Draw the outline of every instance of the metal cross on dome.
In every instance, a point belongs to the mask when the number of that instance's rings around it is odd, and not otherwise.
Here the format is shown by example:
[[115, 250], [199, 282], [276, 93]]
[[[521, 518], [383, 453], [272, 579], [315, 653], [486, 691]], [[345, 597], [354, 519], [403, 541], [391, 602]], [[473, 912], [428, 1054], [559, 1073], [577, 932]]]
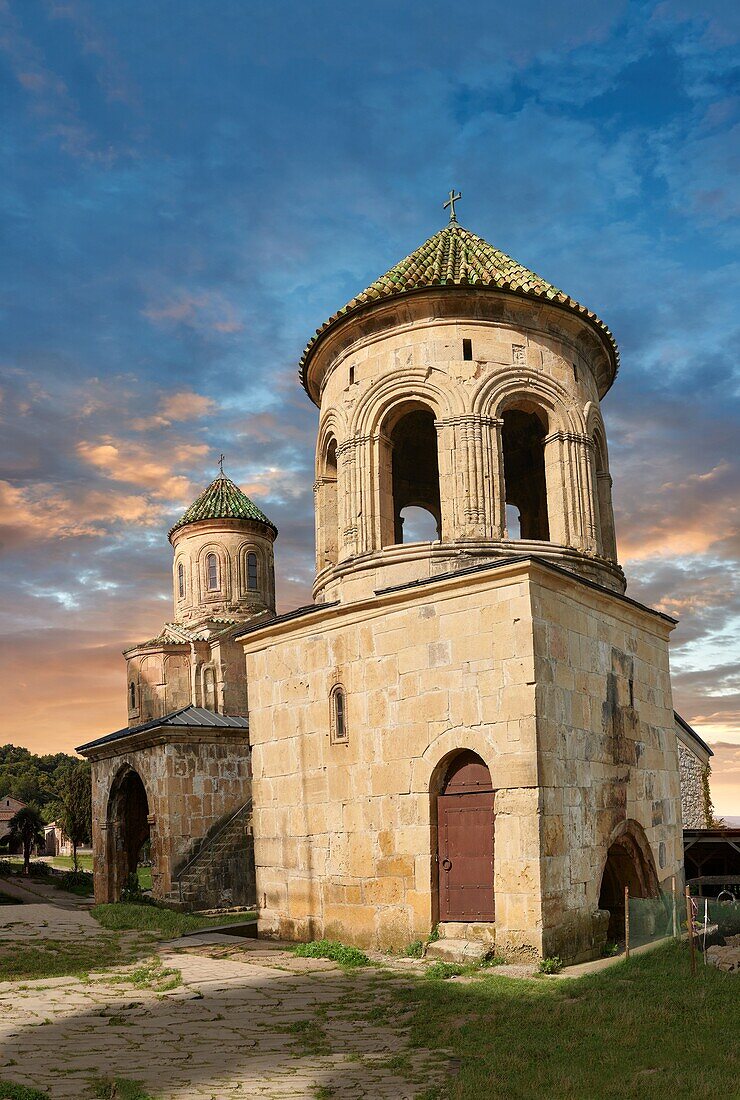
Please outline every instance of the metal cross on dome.
[[450, 216], [449, 220], [451, 224], [457, 222], [455, 211], [455, 202], [461, 199], [461, 194], [459, 191], [456, 195], [453, 188], [449, 193], [449, 199], [442, 205], [445, 209], [449, 206], [450, 210]]
[[221, 452], [218, 462], [220, 470], [220, 473], [223, 477], [224, 473], [223, 464], [225, 460], [225, 455]]

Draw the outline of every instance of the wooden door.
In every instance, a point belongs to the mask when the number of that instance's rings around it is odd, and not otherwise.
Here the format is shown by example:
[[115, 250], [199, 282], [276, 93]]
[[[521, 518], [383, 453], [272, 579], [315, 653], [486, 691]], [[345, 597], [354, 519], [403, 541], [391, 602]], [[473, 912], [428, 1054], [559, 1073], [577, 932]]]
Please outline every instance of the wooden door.
[[440, 921], [491, 921], [495, 920], [493, 883], [494, 861], [494, 795], [488, 770], [483, 762], [472, 753], [464, 753], [452, 765], [443, 789], [437, 800]]

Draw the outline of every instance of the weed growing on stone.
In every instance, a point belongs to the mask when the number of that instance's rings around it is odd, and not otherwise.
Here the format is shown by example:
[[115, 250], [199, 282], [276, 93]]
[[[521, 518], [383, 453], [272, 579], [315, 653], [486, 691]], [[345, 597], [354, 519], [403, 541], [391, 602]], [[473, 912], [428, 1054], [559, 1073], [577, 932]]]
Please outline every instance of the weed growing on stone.
[[357, 948], [334, 941], [326, 940], [320, 940], [298, 945], [291, 950], [296, 957], [313, 958], [321, 958], [331, 960], [346, 968], [353, 968], [373, 965], [367, 955]]
[[10, 948], [0, 948], [0, 980], [33, 979], [73, 976], [83, 977], [90, 969], [111, 966], [121, 961], [121, 947], [117, 938], [101, 938], [84, 941], [42, 940], [28, 946], [15, 944]]
[[421, 940], [415, 940], [408, 944], [402, 953], [405, 957], [416, 958], [422, 958], [424, 954], [424, 942]]
[[113, 1078], [97, 1078], [91, 1084], [94, 1100], [155, 1100], [151, 1095], [143, 1090], [139, 1082], [120, 1077]]
[[161, 961], [157, 957], [148, 959], [135, 969], [127, 973], [105, 978], [105, 984], [126, 984], [142, 989], [152, 989], [158, 992], [166, 992], [179, 986], [182, 982], [182, 975], [179, 969], [164, 967]]
[[562, 960], [557, 956], [553, 957], [548, 957], [541, 960], [538, 969], [540, 973], [548, 975], [558, 974], [562, 969], [563, 965]]

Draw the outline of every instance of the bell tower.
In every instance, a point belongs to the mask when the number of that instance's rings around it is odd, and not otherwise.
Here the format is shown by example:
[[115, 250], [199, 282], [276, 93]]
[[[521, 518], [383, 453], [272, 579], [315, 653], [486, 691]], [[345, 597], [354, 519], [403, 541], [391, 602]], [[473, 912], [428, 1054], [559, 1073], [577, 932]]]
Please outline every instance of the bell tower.
[[626, 582], [617, 560], [606, 437], [599, 404], [617, 375], [618, 351], [609, 329], [594, 313], [457, 223], [453, 201], [449, 223], [330, 318], [310, 342], [301, 361], [300, 380], [320, 411], [315, 480], [317, 571], [314, 593], [318, 601], [361, 598], [378, 589], [513, 555], [534, 554], [612, 590], [623, 593]]

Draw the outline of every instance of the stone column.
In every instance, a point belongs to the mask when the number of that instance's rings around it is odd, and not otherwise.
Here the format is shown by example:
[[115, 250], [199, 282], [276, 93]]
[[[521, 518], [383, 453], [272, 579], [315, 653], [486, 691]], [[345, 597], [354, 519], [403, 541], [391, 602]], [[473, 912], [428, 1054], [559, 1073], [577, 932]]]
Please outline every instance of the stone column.
[[544, 440], [545, 467], [548, 505], [548, 518], [551, 542], [566, 545], [588, 552], [597, 552], [597, 535], [594, 505], [594, 490], [592, 470], [592, 442], [588, 436], [577, 433], [557, 431]]
[[[441, 498], [443, 511], [443, 529], [446, 538], [492, 539], [500, 537], [502, 508], [498, 499], [504, 487], [499, 464], [501, 421], [475, 414], [466, 414], [437, 422], [440, 444], [440, 459], [444, 458], [445, 469], [440, 465]], [[449, 493], [450, 526], [446, 526], [444, 520], [445, 503]]]
[[612, 479], [610, 473], [605, 470], [599, 470], [596, 475], [596, 481], [601, 541], [601, 551], [604, 556], [613, 562], [617, 562], [617, 554], [615, 528], [612, 500]]
[[[379, 481], [383, 480], [383, 463], [390, 469], [390, 456], [386, 460], [384, 456], [389, 444], [384, 436], [355, 436], [342, 443], [337, 452], [338, 470], [338, 511], [340, 536], [338, 554], [339, 561], [377, 549], [385, 543], [380, 542], [381, 533], [378, 529], [377, 517], [378, 513], [377, 488]], [[394, 540], [391, 534], [385, 545]]]

